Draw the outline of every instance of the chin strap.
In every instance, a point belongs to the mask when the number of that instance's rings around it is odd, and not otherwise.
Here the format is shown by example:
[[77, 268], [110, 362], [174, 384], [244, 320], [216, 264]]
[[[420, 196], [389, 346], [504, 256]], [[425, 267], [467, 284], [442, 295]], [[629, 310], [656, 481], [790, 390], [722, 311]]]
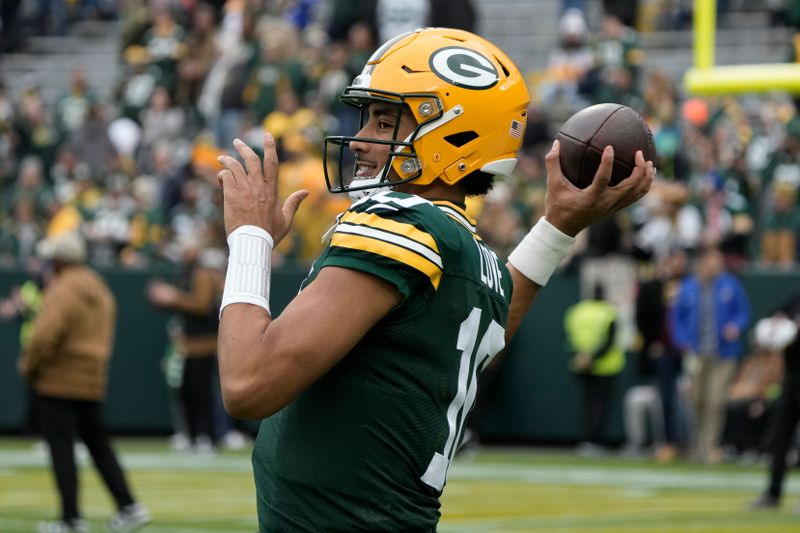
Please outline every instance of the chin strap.
[[348, 190], [347, 193], [351, 201], [355, 202], [378, 192], [393, 190], [391, 185], [378, 186], [381, 182], [381, 176], [384, 175], [386, 167], [383, 167], [379, 173], [375, 176], [359, 179], [354, 179], [352, 183], [356, 183], [360, 186], [368, 186], [373, 184], [377, 185], [372, 188], [361, 189], [353, 191]]

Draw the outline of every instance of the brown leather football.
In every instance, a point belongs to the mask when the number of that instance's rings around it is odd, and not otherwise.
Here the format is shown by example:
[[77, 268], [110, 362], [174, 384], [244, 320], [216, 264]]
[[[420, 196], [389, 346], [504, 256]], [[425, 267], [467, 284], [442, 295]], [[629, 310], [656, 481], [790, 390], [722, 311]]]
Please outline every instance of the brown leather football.
[[588, 107], [576, 113], [566, 121], [560, 130], [557, 137], [560, 143], [560, 160], [562, 172], [573, 184], [582, 189], [590, 185], [594, 178], [604, 149], [608, 144], [614, 147], [614, 162], [611, 179], [609, 185], [614, 186], [630, 175], [635, 165], [634, 159], [636, 151], [642, 150], [645, 160], [655, 161], [656, 153], [653, 137], [649, 128], [637, 111], [623, 104], [604, 103]]

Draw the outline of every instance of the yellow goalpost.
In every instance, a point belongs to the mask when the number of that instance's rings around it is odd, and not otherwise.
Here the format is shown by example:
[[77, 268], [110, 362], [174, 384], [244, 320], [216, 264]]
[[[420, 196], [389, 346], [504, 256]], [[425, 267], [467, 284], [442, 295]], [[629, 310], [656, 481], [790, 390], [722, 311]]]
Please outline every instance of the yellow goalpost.
[[716, 0], [694, 0], [693, 34], [694, 38], [694, 66], [685, 73], [684, 82], [687, 91], [692, 94], [709, 94], [762, 92], [776, 90], [800, 93], [800, 64], [791, 63], [715, 66], [716, 8]]

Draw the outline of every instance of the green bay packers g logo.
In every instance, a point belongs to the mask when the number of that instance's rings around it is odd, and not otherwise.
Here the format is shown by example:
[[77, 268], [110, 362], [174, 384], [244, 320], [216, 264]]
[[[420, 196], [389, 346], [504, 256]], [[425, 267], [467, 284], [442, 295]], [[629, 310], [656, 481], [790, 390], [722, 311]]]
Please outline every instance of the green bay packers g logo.
[[468, 89], [480, 90], [487, 89], [495, 85], [499, 79], [498, 73], [491, 61], [482, 55], [472, 50], [462, 47], [454, 46], [440, 49], [432, 54], [429, 61], [430, 68], [440, 78], [454, 85]]

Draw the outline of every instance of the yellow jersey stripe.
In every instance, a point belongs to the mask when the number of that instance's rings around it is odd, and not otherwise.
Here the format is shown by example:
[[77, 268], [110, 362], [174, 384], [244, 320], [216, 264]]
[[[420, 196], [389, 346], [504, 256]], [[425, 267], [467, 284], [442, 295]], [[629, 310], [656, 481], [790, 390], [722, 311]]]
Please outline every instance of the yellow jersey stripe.
[[439, 250], [434, 238], [428, 233], [421, 230], [410, 224], [384, 218], [374, 213], [361, 213], [352, 211], [348, 211], [340, 221], [344, 223], [359, 224], [375, 228], [394, 233], [415, 241], [429, 248], [438, 254]]
[[340, 223], [337, 227], [336, 232], [363, 236], [394, 244], [416, 253], [424, 257], [431, 262], [441, 268], [442, 264], [441, 256], [437, 253], [416, 241], [394, 233], [381, 230], [373, 227], [344, 223]]
[[373, 253], [396, 261], [415, 269], [427, 276], [434, 288], [438, 289], [442, 273], [441, 267], [415, 252], [398, 245], [362, 235], [342, 233], [336, 232], [331, 241], [331, 246], [336, 246]]
[[439, 203], [437, 206], [441, 211], [464, 227], [480, 240], [477, 233], [477, 227], [473, 224], [471, 219], [463, 215], [463, 211], [455, 209], [451, 204], [445, 203]]
[[433, 201], [434, 204], [440, 206], [449, 208], [461, 215], [471, 226], [476, 226], [477, 222], [466, 211], [466, 210], [455, 204], [448, 201], [440, 200], [438, 201]]

